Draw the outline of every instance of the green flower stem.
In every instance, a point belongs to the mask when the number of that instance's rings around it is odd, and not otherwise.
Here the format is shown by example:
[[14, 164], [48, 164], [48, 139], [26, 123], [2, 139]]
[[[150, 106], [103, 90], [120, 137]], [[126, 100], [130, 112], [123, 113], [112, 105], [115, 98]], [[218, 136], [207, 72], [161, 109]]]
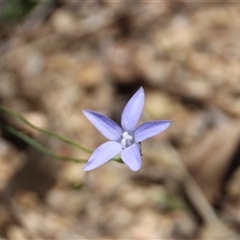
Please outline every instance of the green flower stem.
[[[63, 142], [76, 147], [82, 150], [83, 151], [91, 154], [93, 152], [92, 151], [78, 144], [67, 139], [48, 130], [44, 129], [41, 128], [34, 125], [28, 121], [21, 115], [19, 113], [15, 112], [8, 108], [1, 105], [0, 106], [0, 111], [1, 111], [14, 117], [36, 130], [37, 130], [43, 133], [51, 136]], [[21, 138], [28, 143], [39, 150], [43, 152], [47, 155], [56, 158], [67, 161], [72, 161], [80, 163], [81, 163], [86, 160], [81, 160], [65, 157], [59, 156], [55, 154], [48, 149], [44, 147], [40, 144], [31, 138], [15, 129], [9, 126], [3, 126], [3, 127], [13, 134], [14, 134]], [[120, 163], [123, 163], [120, 157], [115, 157], [111, 159]]]
[[65, 161], [70, 161], [78, 163], [86, 163], [87, 160], [77, 159], [68, 157], [60, 156], [54, 153], [39, 143], [33, 139], [29, 137], [23, 133], [7, 125], [1, 124], [0, 122], [0, 126], [1, 126], [11, 133], [17, 136], [41, 152], [50, 157]]
[[40, 128], [34, 125], [25, 119], [24, 117], [17, 113], [1, 105], [0, 106], [0, 111], [1, 111], [10, 115], [20, 120], [26, 124], [34, 129], [39, 131], [45, 134], [47, 134], [60, 140], [61, 141], [71, 145], [79, 148], [85, 152], [90, 153], [92, 153], [92, 151], [79, 145], [78, 144], [67, 139], [52, 132], [51, 131]]

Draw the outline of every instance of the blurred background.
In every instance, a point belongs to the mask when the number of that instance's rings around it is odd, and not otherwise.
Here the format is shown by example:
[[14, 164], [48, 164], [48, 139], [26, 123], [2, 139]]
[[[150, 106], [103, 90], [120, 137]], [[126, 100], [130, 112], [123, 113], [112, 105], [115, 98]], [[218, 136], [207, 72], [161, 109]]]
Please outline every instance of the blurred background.
[[92, 150], [106, 140], [83, 116], [81, 109], [91, 109], [106, 115], [119, 123], [122, 110], [128, 100], [140, 86], [144, 87], [146, 96], [144, 109], [140, 122], [159, 119], [172, 119], [172, 124], [168, 130], [142, 143], [142, 168], [137, 172], [133, 172], [123, 164], [110, 162], [87, 174], [82, 171], [82, 164], [62, 162], [46, 156], [9, 132], [5, 126], [12, 127], [34, 139], [57, 154], [87, 160], [89, 155], [76, 148], [71, 147], [57, 140], [42, 134], [0, 111], [0, 239], [221, 239], [239, 239], [240, 215], [240, 69], [240, 3], [228, 1], [126, 1], [91, 0], [83, 1], [32, 1], [0, 1], [0, 104], [21, 114], [34, 125], [53, 131]]

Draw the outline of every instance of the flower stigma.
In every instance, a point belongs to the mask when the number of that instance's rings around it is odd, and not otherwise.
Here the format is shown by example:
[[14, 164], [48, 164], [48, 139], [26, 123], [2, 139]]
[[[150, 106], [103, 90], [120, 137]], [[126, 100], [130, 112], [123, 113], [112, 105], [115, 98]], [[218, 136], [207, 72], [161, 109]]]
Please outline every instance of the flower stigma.
[[122, 135], [123, 139], [122, 137], [121, 143], [123, 148], [125, 149], [126, 147], [131, 145], [132, 144], [131, 141], [133, 138], [127, 131], [124, 131]]

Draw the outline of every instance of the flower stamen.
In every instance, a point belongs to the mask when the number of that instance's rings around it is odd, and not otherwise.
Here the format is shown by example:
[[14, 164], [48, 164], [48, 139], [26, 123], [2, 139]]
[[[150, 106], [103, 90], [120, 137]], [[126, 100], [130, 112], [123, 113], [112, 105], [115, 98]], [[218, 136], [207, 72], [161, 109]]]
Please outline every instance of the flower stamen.
[[131, 145], [132, 144], [131, 141], [133, 138], [127, 131], [124, 131], [122, 135], [123, 139], [122, 137], [121, 143], [123, 148], [127, 148], [126, 147]]

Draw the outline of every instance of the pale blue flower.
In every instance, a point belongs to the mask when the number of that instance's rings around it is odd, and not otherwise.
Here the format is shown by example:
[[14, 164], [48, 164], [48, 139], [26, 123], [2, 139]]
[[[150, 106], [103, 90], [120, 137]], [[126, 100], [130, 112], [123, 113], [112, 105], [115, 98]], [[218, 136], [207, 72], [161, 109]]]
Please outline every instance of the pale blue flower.
[[141, 165], [141, 147], [139, 143], [144, 140], [160, 133], [168, 128], [172, 121], [166, 120], [162, 120], [152, 121], [144, 123], [137, 127], [136, 126], [142, 112], [144, 103], [144, 89], [141, 87], [132, 97], [128, 102], [124, 109], [122, 113], [121, 120], [121, 127], [116, 123], [112, 120], [105, 116], [96, 112], [88, 110], [83, 110], [84, 114], [88, 119], [104, 136], [110, 140], [104, 143], [97, 148], [91, 155], [89, 160], [82, 170], [87, 171], [92, 170], [102, 165], [111, 159], [118, 154], [120, 154], [122, 160], [131, 170], [136, 171], [140, 169]]

